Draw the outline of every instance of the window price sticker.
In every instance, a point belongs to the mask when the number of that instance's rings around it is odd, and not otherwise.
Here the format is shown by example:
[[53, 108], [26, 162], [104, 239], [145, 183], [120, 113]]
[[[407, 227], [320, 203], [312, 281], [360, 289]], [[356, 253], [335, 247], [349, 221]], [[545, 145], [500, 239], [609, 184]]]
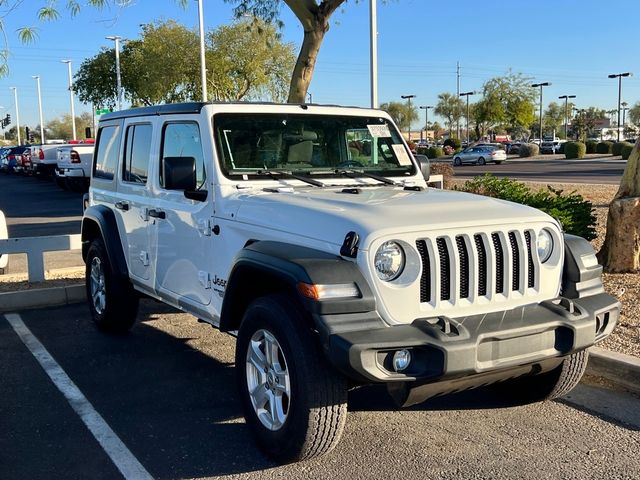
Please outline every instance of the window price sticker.
[[393, 144], [392, 147], [395, 155], [398, 160], [399, 165], [403, 166], [407, 166], [412, 164], [411, 160], [403, 144]]
[[384, 124], [380, 125], [377, 124], [373, 125], [366, 125], [372, 137], [377, 138], [387, 138], [391, 137], [391, 134], [388, 125]]

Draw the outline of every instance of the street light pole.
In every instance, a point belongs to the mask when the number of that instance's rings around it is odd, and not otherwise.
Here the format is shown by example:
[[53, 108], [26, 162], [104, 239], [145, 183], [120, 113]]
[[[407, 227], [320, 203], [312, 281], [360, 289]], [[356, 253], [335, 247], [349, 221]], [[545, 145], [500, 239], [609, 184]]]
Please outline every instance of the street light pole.
[[626, 111], [629, 110], [628, 104], [627, 102], [623, 102], [621, 103], [622, 107], [623, 117], [622, 124], [623, 134], [624, 136], [624, 130], [626, 126]]
[[408, 140], [410, 143], [411, 139], [411, 99], [416, 97], [416, 95], [412, 94], [410, 95], [401, 95], [401, 99], [406, 99], [408, 102], [408, 114], [409, 118], [408, 133]]
[[378, 76], [377, 53], [377, 0], [370, 0], [370, 60], [371, 104], [371, 108], [378, 108], [379, 104], [378, 97]]
[[428, 105], [424, 106], [420, 106], [419, 108], [425, 110], [425, 138], [428, 142], [428, 123], [429, 125], [428, 118], [428, 110], [435, 107]]
[[70, 98], [70, 105], [72, 125], [72, 129], [73, 139], [77, 139], [76, 124], [75, 119], [74, 96], [72, 75], [71, 60], [61, 60], [62, 63], [66, 63], [68, 67], [68, 78]]
[[620, 117], [621, 107], [622, 77], [628, 77], [634, 75], [628, 71], [623, 73], [615, 74], [609, 74], [607, 78], [618, 78], [618, 97], [617, 120], [617, 140], [620, 141], [620, 122], [621, 118]]
[[460, 93], [459, 96], [462, 97], [466, 97], [466, 137], [467, 147], [469, 144], [469, 96], [471, 96], [477, 94], [477, 92], [473, 91], [469, 92]]
[[115, 42], [115, 48], [116, 70], [117, 93], [116, 97], [117, 101], [117, 105], [118, 111], [122, 109], [121, 101], [122, 97], [121, 77], [120, 62], [120, 44], [121, 36], [107, 36], [106, 39], [111, 40]]
[[543, 87], [549, 86], [552, 84], [549, 82], [533, 84], [530, 86], [534, 88], [540, 87], [540, 95], [539, 118], [539, 125], [540, 133], [539, 131], [540, 141], [540, 147], [543, 139], [543, 118], [542, 114], [543, 108]]
[[568, 99], [571, 98], [576, 98], [576, 95], [564, 95], [557, 98], [566, 100], [565, 101], [565, 140], [568, 140]]
[[10, 89], [12, 89], [14, 93], [14, 100], [16, 112], [17, 137], [18, 142], [17, 145], [21, 145], [20, 123], [19, 116], [19, 108], [18, 103], [17, 88], [15, 87], [10, 87]]
[[44, 129], [43, 120], [42, 103], [40, 83], [40, 76], [31, 76], [36, 80], [37, 88], [38, 102], [39, 112], [40, 126], [41, 144], [45, 143]]
[[208, 98], [207, 94], [206, 75], [205, 45], [204, 34], [203, 0], [197, 0], [198, 4], [199, 26], [200, 48], [201, 85], [202, 91], [202, 101], [207, 102]]

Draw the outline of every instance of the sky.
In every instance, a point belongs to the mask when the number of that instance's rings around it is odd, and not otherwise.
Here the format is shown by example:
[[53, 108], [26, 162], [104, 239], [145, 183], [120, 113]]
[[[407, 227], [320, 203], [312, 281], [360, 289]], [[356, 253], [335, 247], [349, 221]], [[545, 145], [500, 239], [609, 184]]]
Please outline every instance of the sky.
[[[562, 95], [576, 95], [575, 103], [580, 109], [593, 106], [609, 110], [617, 107], [617, 81], [606, 78], [610, 73], [632, 72], [638, 76], [623, 79], [623, 100], [632, 105], [640, 100], [640, 62], [638, 58], [635, 20], [639, 0], [540, 0], [533, 2], [518, 0], [458, 0], [445, 2], [432, 0], [378, 0], [379, 102], [400, 101], [400, 95], [413, 94], [418, 105], [436, 105], [438, 92], [456, 92], [456, 62], [460, 63], [461, 91], [480, 90], [485, 81], [511, 70], [530, 76], [533, 82], [552, 82], [544, 91], [544, 105]], [[71, 59], [74, 73], [83, 60], [98, 53], [101, 47], [114, 45], [104, 36], [115, 35], [133, 39], [139, 36], [141, 24], [164, 19], [173, 19], [191, 28], [197, 28], [197, 1], [190, 0], [184, 9], [174, 0], [134, 0], [125, 8], [113, 7], [101, 10], [86, 7], [73, 19], [64, 9], [65, 2], [58, 2], [61, 14], [59, 20], [43, 23], [37, 20], [36, 11], [47, 0], [27, 0], [11, 13], [1, 12], [10, 52], [8, 76], [0, 80], [0, 117], [10, 112], [15, 125], [15, 103], [11, 87], [17, 87], [21, 124], [34, 127], [39, 122], [35, 74], [41, 77], [42, 102], [45, 123], [70, 111], [67, 68], [60, 60]], [[334, 16], [320, 52], [310, 91], [314, 103], [370, 106], [369, 47], [369, 0], [349, 0]], [[232, 5], [220, 0], [203, 0], [205, 28], [210, 29], [233, 21]], [[282, 5], [283, 39], [299, 47], [302, 39], [302, 28], [287, 7]], [[35, 43], [24, 45], [17, 39], [16, 29], [26, 25], [38, 27]], [[76, 100], [76, 114], [92, 109]]]

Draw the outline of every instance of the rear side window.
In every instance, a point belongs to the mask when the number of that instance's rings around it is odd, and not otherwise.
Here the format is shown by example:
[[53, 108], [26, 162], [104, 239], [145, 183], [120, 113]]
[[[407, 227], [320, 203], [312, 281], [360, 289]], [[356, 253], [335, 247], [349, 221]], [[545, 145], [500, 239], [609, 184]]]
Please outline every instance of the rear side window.
[[151, 143], [152, 128], [150, 124], [139, 124], [130, 126], [126, 128], [125, 155], [123, 165], [123, 180], [128, 182], [145, 184], [147, 180], [149, 159]]
[[118, 153], [121, 135], [120, 126], [114, 125], [101, 128], [98, 135], [95, 157], [94, 177], [109, 180], [113, 180], [117, 168], [118, 158]]
[[[196, 161], [196, 174], [198, 189], [202, 187], [206, 180], [206, 176], [203, 152], [198, 124], [194, 122], [184, 122], [180, 123], [169, 123], [165, 125], [163, 131], [161, 159], [167, 157], [194, 157]], [[162, 176], [162, 168], [160, 168], [160, 185], [164, 188], [164, 180]]]

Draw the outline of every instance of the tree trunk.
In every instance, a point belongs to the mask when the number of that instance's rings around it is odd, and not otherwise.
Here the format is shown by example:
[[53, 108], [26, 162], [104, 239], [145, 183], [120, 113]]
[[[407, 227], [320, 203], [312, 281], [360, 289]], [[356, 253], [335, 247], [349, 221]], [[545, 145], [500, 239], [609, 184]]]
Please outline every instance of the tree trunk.
[[312, 30], [305, 30], [303, 42], [293, 71], [287, 103], [305, 103], [308, 88], [312, 78], [319, 50], [324, 37], [329, 27], [328, 22], [324, 19], [317, 19], [313, 26]]
[[605, 242], [597, 255], [599, 263], [603, 265], [605, 271], [611, 273], [634, 273], [640, 271], [640, 138], [636, 143], [625, 168], [618, 192], [609, 206]]

